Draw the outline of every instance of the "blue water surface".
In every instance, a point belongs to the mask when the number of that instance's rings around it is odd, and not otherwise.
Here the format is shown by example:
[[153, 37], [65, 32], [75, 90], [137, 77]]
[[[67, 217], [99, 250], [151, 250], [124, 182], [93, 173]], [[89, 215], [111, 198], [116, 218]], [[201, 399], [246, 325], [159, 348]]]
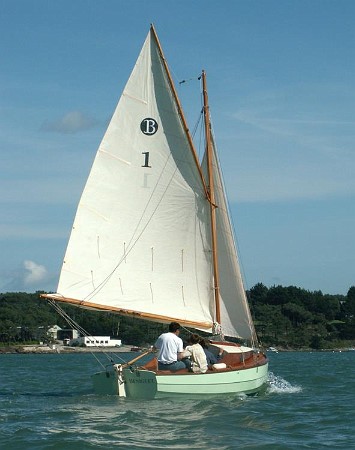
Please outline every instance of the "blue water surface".
[[0, 354], [0, 449], [22, 449], [40, 450], [45, 449], [71, 450], [92, 449], [208, 449], [212, 450], [243, 449], [355, 449], [355, 425], [352, 417], [355, 401], [355, 352], [327, 352], [315, 353], [287, 352], [270, 354], [270, 369], [269, 384], [265, 393], [252, 397], [241, 395], [227, 395], [200, 399], [178, 398], [138, 401], [112, 396], [98, 396], [93, 393], [90, 375], [101, 369], [92, 354]]

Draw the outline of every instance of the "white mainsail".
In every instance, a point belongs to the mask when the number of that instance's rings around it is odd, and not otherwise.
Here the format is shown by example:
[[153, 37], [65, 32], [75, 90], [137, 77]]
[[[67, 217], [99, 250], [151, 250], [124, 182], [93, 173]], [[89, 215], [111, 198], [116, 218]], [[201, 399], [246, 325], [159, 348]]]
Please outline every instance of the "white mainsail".
[[151, 29], [148, 35], [104, 137], [100, 145], [79, 205], [64, 260], [57, 291], [60, 296], [71, 299], [84, 301], [86, 306], [91, 304], [176, 319], [182, 323], [194, 321], [204, 329], [211, 329], [214, 321], [213, 291], [211, 279], [210, 223], [209, 207], [200, 174], [180, 118], [178, 108], [170, 87], [155, 35]]
[[[118, 312], [161, 322], [175, 320], [185, 325], [212, 332], [217, 318], [213, 273], [211, 225], [211, 213], [205, 180], [208, 176], [204, 161], [201, 168], [196, 156], [155, 31], [151, 28], [98, 150], [78, 207], [60, 275], [57, 293], [45, 296], [81, 306]], [[212, 139], [212, 163], [218, 247], [220, 324], [224, 335], [252, 339], [254, 332], [240, 271], [222, 176], [214, 144]]]

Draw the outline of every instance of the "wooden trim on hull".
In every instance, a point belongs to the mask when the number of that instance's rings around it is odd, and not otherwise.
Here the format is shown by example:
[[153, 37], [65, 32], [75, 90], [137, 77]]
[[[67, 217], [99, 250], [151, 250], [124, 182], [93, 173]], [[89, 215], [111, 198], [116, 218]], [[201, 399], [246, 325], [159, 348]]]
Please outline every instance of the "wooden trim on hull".
[[[226, 364], [226, 368], [216, 370], [214, 369], [208, 369], [207, 374], [216, 374], [226, 372], [241, 371], [249, 369], [263, 366], [268, 364], [268, 359], [264, 354], [260, 353], [254, 353], [247, 358], [243, 359], [243, 354], [227, 354], [220, 360], [217, 362]], [[167, 376], [176, 375], [204, 375], [206, 374], [193, 373], [188, 371], [188, 369], [183, 369], [176, 371], [158, 370], [158, 363], [156, 357], [140, 368], [140, 369], [154, 371], [158, 377], [161, 375]]]

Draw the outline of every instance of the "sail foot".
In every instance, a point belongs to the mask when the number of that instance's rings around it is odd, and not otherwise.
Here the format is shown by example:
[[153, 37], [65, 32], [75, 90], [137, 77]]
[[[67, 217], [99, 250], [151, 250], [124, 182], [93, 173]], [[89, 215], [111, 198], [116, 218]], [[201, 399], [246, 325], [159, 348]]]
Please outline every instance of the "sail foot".
[[188, 320], [181, 318], [160, 315], [149, 313], [142, 311], [137, 311], [105, 305], [77, 299], [67, 298], [58, 294], [40, 294], [41, 298], [49, 299], [58, 302], [70, 304], [77, 307], [87, 309], [110, 312], [121, 315], [162, 323], [170, 323], [174, 321], [179, 322], [182, 326], [199, 329], [207, 331], [211, 330], [213, 328], [213, 324], [209, 322], [200, 322]]

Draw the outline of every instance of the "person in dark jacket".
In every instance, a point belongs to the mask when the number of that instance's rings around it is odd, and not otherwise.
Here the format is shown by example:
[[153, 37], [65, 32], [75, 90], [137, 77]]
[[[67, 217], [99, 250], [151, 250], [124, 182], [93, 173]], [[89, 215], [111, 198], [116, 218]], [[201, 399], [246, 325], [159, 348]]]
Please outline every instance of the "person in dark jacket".
[[221, 351], [218, 356], [218, 357], [214, 355], [211, 351], [208, 350], [209, 344], [209, 342], [204, 339], [201, 339], [200, 344], [203, 348], [204, 352], [205, 352], [208, 366], [210, 367], [214, 364], [216, 364], [221, 357], [223, 352]]

